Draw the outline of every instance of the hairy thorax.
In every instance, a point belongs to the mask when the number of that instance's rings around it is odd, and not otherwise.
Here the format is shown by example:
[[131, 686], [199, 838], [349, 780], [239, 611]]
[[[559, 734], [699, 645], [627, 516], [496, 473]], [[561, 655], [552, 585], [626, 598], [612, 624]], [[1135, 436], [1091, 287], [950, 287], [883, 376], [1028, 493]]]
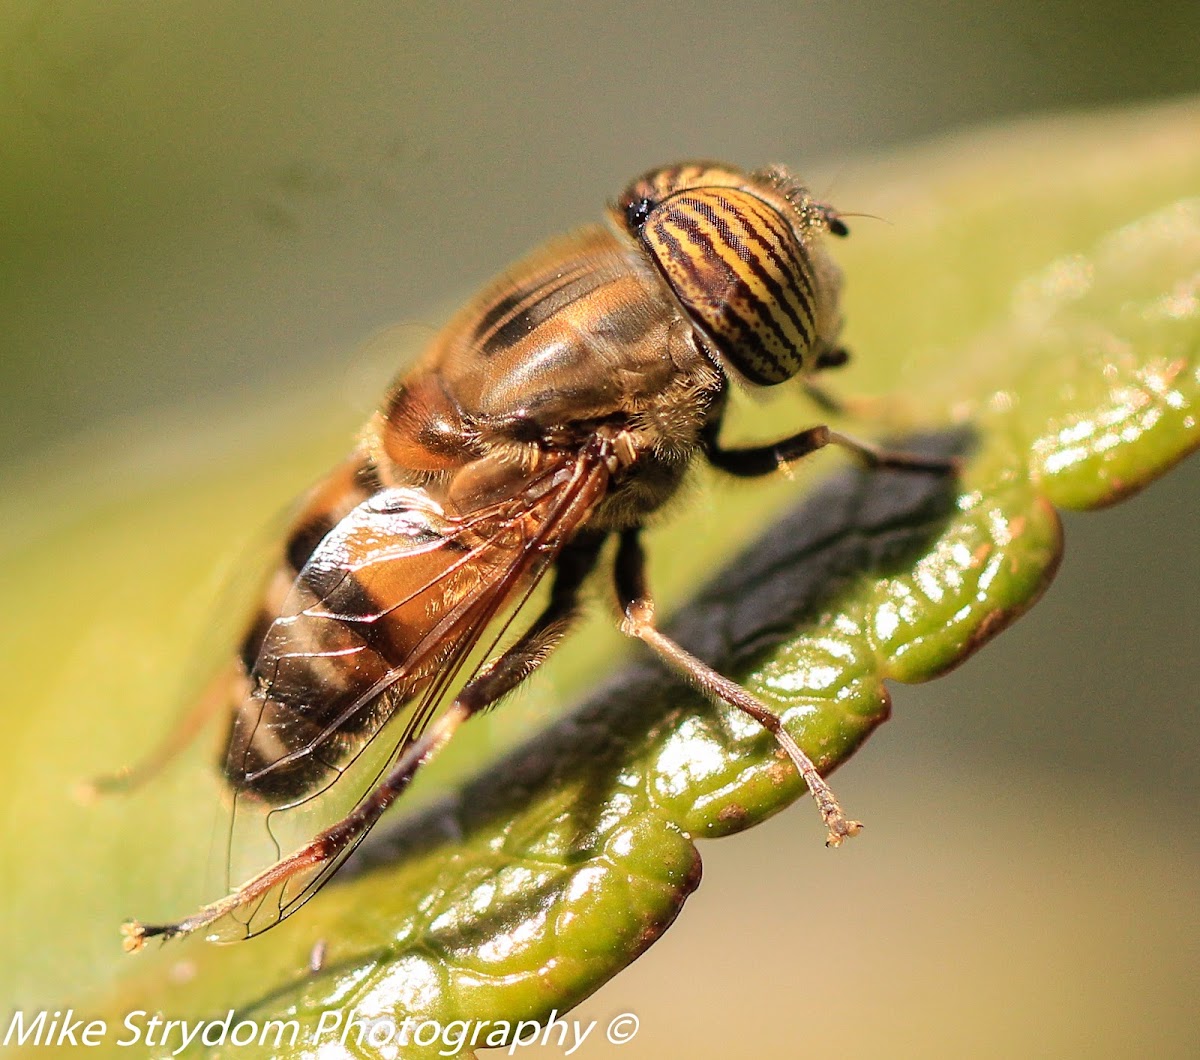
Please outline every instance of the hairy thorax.
[[451, 512], [467, 513], [516, 492], [555, 453], [576, 450], [584, 439], [601, 429], [615, 438], [622, 457], [608, 494], [591, 519], [596, 530], [612, 530], [634, 525], [675, 493], [714, 409], [723, 381], [670, 300], [662, 297], [660, 278], [640, 264], [620, 238], [596, 226], [580, 232], [551, 252], [540, 251], [502, 280], [479, 300], [452, 323], [418, 365], [392, 393], [363, 438], [386, 484], [418, 484], [433, 491]]

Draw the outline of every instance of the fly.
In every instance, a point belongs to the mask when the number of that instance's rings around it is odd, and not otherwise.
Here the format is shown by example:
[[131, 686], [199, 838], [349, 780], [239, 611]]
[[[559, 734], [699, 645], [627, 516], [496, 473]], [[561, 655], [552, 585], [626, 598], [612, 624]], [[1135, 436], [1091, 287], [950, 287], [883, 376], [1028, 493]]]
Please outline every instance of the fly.
[[[772, 733], [802, 776], [820, 811], [831, 847], [859, 832], [811, 761], [765, 705], [659, 631], [640, 538], [643, 522], [677, 492], [689, 467], [700, 459], [735, 477], [760, 477], [832, 443], [875, 463], [942, 471], [945, 463], [882, 451], [817, 425], [763, 447], [726, 448], [719, 433], [732, 384], [765, 388], [842, 363], [839, 271], [826, 251], [825, 236], [848, 234], [842, 219], [781, 167], [749, 172], [709, 161], [656, 169], [635, 180], [608, 210], [608, 222], [548, 243], [489, 286], [451, 321], [412, 369], [394, 383], [347, 461], [310, 493], [286, 536], [278, 564], [219, 695], [231, 716], [220, 766], [231, 797], [230, 866], [249, 860], [248, 880], [176, 923], [124, 925], [125, 947], [202, 931], [213, 941], [258, 935], [295, 911], [329, 879], [421, 769], [473, 717], [493, 705], [533, 673], [578, 616], [580, 587], [608, 555], [625, 634], [640, 640], [705, 693], [748, 714]], [[549, 581], [548, 601], [503, 649], [500, 640], [541, 582]], [[300, 839], [284, 844], [289, 822]]]

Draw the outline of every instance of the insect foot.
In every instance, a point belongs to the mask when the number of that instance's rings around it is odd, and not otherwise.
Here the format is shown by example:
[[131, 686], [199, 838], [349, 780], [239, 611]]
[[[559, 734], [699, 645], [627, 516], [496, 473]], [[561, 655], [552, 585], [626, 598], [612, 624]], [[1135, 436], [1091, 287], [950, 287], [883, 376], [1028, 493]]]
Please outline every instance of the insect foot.
[[835, 803], [832, 813], [827, 815], [822, 806], [822, 813], [829, 830], [825, 846], [832, 848], [839, 847], [846, 838], [856, 836], [864, 827], [862, 822], [848, 819]]
[[131, 920], [121, 924], [122, 948], [127, 953], [134, 953], [139, 951], [145, 946], [145, 931], [142, 924], [135, 920]]

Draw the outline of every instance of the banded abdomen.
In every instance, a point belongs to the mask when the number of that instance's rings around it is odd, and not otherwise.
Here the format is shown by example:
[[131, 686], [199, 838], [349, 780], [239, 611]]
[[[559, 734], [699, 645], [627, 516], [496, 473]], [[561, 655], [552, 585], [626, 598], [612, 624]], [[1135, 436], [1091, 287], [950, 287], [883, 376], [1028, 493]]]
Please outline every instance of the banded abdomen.
[[602, 495], [608, 472], [592, 469], [586, 491], [575, 497], [565, 488], [575, 460], [557, 456], [531, 481], [523, 471], [508, 498], [465, 511], [445, 508], [430, 490], [406, 487], [382, 489], [354, 507], [317, 544], [259, 639], [256, 657], [248, 672], [248, 690], [235, 712], [224, 759], [224, 773], [234, 788], [276, 805], [297, 801], [324, 787], [400, 707], [414, 702], [418, 721], [439, 704], [447, 687], [489, 623], [538, 576]]

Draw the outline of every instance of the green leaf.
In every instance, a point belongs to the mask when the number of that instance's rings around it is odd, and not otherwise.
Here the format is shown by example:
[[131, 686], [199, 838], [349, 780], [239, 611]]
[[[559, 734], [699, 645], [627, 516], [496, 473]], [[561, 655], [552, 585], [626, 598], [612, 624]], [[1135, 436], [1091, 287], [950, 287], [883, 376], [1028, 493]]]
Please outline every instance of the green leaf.
[[[5, 549], [11, 597], [31, 603], [4, 633], [16, 693], [26, 706], [4, 751], [7, 841], [30, 853], [10, 874], [6, 953], [20, 955], [15, 997], [32, 1005], [64, 1002], [109, 1021], [111, 1047], [128, 1010], [160, 1010], [172, 1018], [298, 1019], [303, 1029], [294, 1055], [316, 1055], [312, 1033], [322, 1012], [451, 1021], [543, 1019], [576, 1003], [631, 961], [671, 923], [700, 877], [695, 838], [724, 835], [761, 821], [803, 794], [792, 769], [759, 727], [675, 684], [641, 654], [615, 674], [610, 660], [622, 648], [605, 608], [521, 698], [469, 727], [347, 873], [289, 921], [254, 942], [217, 948], [191, 938], [130, 959], [119, 954], [117, 923], [131, 913], [152, 920], [182, 914], [217, 893], [203, 884], [214, 786], [200, 751], [144, 794], [83, 809], [65, 797], [71, 781], [137, 756], [158, 730], [188, 643], [207, 622], [199, 590], [218, 543], [242, 539], [248, 512], [265, 512], [337, 452], [332, 437], [296, 449], [210, 431], [184, 438], [187, 456], [166, 457], [168, 470], [129, 474], [118, 497], [68, 485], [26, 484], [2, 523], [27, 535]], [[731, 488], [711, 480], [651, 536], [651, 575], [663, 598], [675, 599], [742, 548], [675, 623], [677, 636], [778, 709], [799, 741], [826, 771], [840, 764], [888, 714], [887, 680], [924, 681], [955, 665], [1035, 601], [1052, 576], [1062, 550], [1057, 508], [1091, 509], [1128, 496], [1200, 444], [1200, 105], [1185, 105], [992, 131], [874, 164], [838, 204], [888, 217], [889, 227], [860, 220], [839, 254], [847, 276], [847, 338], [856, 360], [829, 388], [861, 396], [844, 431], [904, 438], [907, 446], [966, 455], [961, 478], [844, 468], [814, 490], [810, 476], [839, 462], [819, 455], [794, 480]], [[785, 433], [815, 417], [792, 391], [744, 416], [760, 439]], [[819, 858], [824, 833], [814, 810], [807, 841]], [[328, 943], [323, 970], [308, 971], [314, 940]], [[586, 687], [586, 701], [566, 714], [560, 704]], [[870, 824], [871, 806], [846, 807]]]

